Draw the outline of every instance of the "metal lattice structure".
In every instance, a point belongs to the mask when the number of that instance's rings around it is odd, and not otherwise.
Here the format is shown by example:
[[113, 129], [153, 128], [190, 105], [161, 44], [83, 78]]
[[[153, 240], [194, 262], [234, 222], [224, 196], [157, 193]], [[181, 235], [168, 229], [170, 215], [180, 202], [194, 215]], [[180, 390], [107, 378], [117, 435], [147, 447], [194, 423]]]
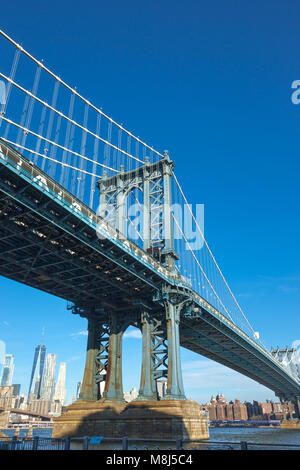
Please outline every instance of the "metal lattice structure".
[[[130, 238], [126, 229], [126, 220], [130, 220], [131, 224], [141, 240], [143, 249], [171, 269], [175, 270], [175, 260], [178, 259], [174, 251], [173, 223], [171, 216], [171, 180], [173, 164], [167, 152], [165, 152], [165, 157], [158, 162], [151, 164], [148, 158], [145, 163], [136, 170], [125, 172], [122, 167], [119, 173], [109, 178], [106, 173], [98, 182], [100, 193], [100, 203], [98, 213], [112, 226], [119, 232]], [[127, 200], [132, 193], [137, 203], [139, 214], [138, 226], [130, 219], [128, 213]], [[134, 195], [137, 190], [140, 197]]]

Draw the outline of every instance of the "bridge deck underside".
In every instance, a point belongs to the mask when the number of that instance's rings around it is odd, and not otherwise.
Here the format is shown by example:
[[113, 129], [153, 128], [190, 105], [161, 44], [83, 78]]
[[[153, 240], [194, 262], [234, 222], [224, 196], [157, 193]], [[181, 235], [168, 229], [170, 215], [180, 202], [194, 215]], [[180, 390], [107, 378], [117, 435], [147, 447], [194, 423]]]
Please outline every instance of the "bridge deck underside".
[[263, 356], [263, 354], [237, 334], [221, 322], [214, 318], [207, 312], [203, 310], [199, 318], [188, 318], [181, 321], [180, 329], [181, 343], [182, 346], [194, 352], [202, 355], [234, 370], [241, 373], [272, 390], [279, 396], [282, 395], [289, 397], [293, 397], [299, 393], [300, 388], [293, 379], [289, 380], [284, 370], [279, 370], [277, 364], [272, 364], [268, 358]]
[[[141, 303], [145, 305], [155, 314], [162, 312], [163, 306], [153, 301], [154, 293], [160, 291], [165, 279], [149, 266], [148, 267], [108, 238], [99, 240], [95, 230], [78, 215], [73, 213], [49, 194], [32, 184], [19, 172], [0, 161], [0, 275], [33, 287], [69, 301], [83, 308], [91, 306], [103, 307], [105, 311], [116, 310], [125, 316], [134, 313], [139, 314]], [[182, 317], [180, 325], [182, 346], [231, 368], [257, 381], [280, 394], [287, 396], [300, 395], [300, 385], [250, 339], [228, 324], [228, 320], [223, 320], [201, 306], [195, 297], [193, 301], [195, 306], [201, 307], [199, 315]]]
[[132, 310], [134, 302], [139, 298], [151, 302], [154, 290], [160, 286], [163, 280], [107, 239], [99, 240], [95, 230], [43, 193], [9, 170], [6, 166], [0, 165], [0, 275], [28, 285], [83, 306], [95, 305], [99, 307]]

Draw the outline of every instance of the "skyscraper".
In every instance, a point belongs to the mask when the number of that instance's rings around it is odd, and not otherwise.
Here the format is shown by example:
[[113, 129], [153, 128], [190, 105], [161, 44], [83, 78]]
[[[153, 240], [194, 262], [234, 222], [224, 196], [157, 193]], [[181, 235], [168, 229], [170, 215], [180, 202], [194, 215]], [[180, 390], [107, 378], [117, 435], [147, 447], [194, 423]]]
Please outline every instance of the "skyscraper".
[[13, 391], [13, 396], [16, 397], [20, 395], [21, 388], [21, 384], [12, 384], [13, 388], [14, 386]]
[[33, 381], [38, 361], [39, 361], [39, 375], [40, 379], [39, 386], [37, 392], [37, 398], [40, 398], [41, 383], [42, 383], [44, 368], [46, 349], [46, 348], [43, 344], [43, 333], [42, 336], [41, 344], [36, 347], [35, 350], [31, 375], [29, 388], [28, 395], [28, 400], [29, 398]]
[[35, 397], [39, 396], [38, 395], [38, 391], [39, 393], [41, 379], [40, 376], [37, 376], [35, 380], [34, 390], [33, 394], [34, 392]]
[[41, 398], [52, 401], [53, 399], [55, 388], [55, 377], [56, 363], [57, 355], [55, 354], [47, 354], [46, 359], [45, 369], [43, 377], [42, 385], [41, 390]]
[[157, 393], [159, 399], [163, 399], [166, 394], [167, 385], [167, 381], [164, 379], [160, 380], [158, 380], [156, 381]]
[[9, 386], [12, 384], [12, 380], [14, 369], [14, 356], [11, 354], [6, 354], [3, 368], [1, 382], [1, 386]]
[[56, 400], [60, 401], [62, 405], [64, 404], [65, 396], [65, 388], [66, 368], [66, 363], [62, 362], [59, 367], [59, 371], [58, 378], [55, 390], [54, 400]]

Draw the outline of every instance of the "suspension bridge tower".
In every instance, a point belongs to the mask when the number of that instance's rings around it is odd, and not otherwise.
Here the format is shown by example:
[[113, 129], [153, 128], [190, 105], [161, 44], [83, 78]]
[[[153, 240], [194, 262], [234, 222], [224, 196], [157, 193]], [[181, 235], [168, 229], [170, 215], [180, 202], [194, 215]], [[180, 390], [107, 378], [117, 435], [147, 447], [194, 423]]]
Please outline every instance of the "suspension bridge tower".
[[[103, 304], [101, 297], [94, 305], [73, 305], [72, 309], [74, 313], [86, 318], [88, 322], [88, 336], [85, 369], [80, 393], [78, 401], [68, 407], [66, 413], [55, 419], [53, 437], [94, 435], [110, 437], [153, 438], [169, 439], [184, 438], [196, 439], [208, 438], [207, 418], [198, 404], [186, 399], [181, 370], [179, 326], [181, 314], [189, 303], [189, 296], [183, 291], [173, 290], [162, 282], [159, 290], [133, 297], [130, 310], [124, 312], [121, 298], [108, 306]], [[176, 262], [179, 258], [174, 249], [171, 184], [173, 163], [166, 151], [164, 156], [159, 162], [153, 163], [146, 157], [144, 165], [134, 170], [125, 172], [123, 168], [115, 175], [108, 177], [105, 172], [97, 184], [100, 194], [99, 216], [111, 224], [121, 236], [126, 236], [127, 200], [132, 192], [138, 190], [141, 195], [138, 202], [141, 217], [139, 230], [142, 234], [142, 246], [144, 253], [150, 254], [164, 268], [176, 275]], [[142, 331], [142, 363], [138, 398], [130, 403], [125, 403], [122, 382], [122, 339], [125, 331], [131, 324]], [[165, 378], [167, 382], [166, 393], [162, 400], [158, 397], [157, 379]]]

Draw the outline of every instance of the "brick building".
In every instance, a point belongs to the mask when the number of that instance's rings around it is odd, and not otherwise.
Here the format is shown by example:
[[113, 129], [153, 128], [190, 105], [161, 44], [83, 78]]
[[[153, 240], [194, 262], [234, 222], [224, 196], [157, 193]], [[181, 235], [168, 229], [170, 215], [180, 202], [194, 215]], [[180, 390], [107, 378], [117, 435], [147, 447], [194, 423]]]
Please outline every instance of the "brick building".
[[242, 403], [237, 399], [228, 403], [224, 395], [218, 394], [216, 397], [212, 396], [210, 402], [202, 407], [208, 411], [210, 421], [228, 421], [241, 420], [245, 421], [250, 420], [258, 420], [281, 419], [282, 415], [281, 404], [271, 401], [261, 402], [253, 401], [253, 403], [248, 402]]

